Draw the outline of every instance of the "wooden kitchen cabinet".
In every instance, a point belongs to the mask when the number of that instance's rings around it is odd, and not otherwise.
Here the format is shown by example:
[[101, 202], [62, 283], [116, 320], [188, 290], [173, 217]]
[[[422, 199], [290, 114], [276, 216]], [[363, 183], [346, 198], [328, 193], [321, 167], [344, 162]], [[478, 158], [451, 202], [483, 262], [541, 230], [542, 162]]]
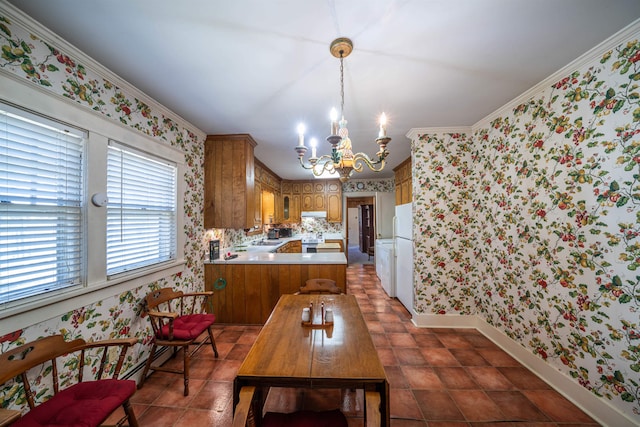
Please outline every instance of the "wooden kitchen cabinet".
[[327, 203], [326, 201], [327, 209], [327, 222], [333, 223], [342, 222], [342, 183], [338, 180], [334, 180], [326, 182], [326, 195]]
[[277, 249], [277, 253], [301, 253], [302, 251], [302, 244], [301, 240], [294, 240], [288, 242]]
[[412, 174], [411, 157], [409, 157], [394, 169], [395, 175], [395, 192], [396, 200], [395, 204], [398, 205], [412, 202]]
[[262, 199], [262, 188], [260, 183], [256, 182], [254, 184], [254, 196], [255, 200], [254, 207], [254, 227], [261, 227], [263, 222], [262, 213], [263, 208]]
[[[216, 322], [224, 324], [228, 323], [239, 324], [263, 324], [268, 318], [281, 295], [296, 293], [308, 279], [321, 277], [336, 281], [336, 285], [346, 293], [346, 264], [279, 264], [274, 262], [267, 264], [241, 264], [237, 263], [221, 264], [205, 264], [205, 290], [210, 290], [215, 292], [210, 311], [216, 314]], [[214, 288], [219, 279], [224, 279], [227, 285], [220, 289]]]
[[254, 149], [257, 144], [249, 134], [236, 134], [234, 135], [208, 135], [205, 142], [204, 185], [205, 190], [204, 203], [204, 228], [252, 229], [256, 224], [256, 200], [254, 176]]
[[321, 181], [283, 181], [281, 186], [282, 192], [282, 207], [284, 222], [300, 222], [300, 211], [322, 211], [327, 212], [327, 222], [342, 222], [342, 185], [339, 180], [323, 180]]

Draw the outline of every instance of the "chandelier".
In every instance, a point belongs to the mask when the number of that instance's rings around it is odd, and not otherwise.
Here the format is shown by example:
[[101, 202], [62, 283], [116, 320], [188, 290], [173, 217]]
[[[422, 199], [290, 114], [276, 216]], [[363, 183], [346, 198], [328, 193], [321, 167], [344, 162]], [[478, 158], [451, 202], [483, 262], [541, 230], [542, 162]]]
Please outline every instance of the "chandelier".
[[347, 181], [353, 172], [362, 172], [365, 164], [373, 172], [381, 172], [385, 166], [385, 159], [389, 153], [386, 148], [391, 139], [386, 134], [386, 117], [384, 113], [380, 116], [378, 137], [376, 142], [380, 148], [373, 159], [363, 152], [353, 153], [347, 127], [347, 122], [344, 117], [344, 93], [343, 60], [353, 51], [353, 45], [351, 40], [347, 38], [338, 38], [331, 43], [330, 48], [331, 54], [340, 60], [340, 86], [341, 90], [340, 121], [338, 121], [338, 113], [334, 107], [330, 114], [331, 126], [331, 133], [326, 139], [331, 145], [331, 153], [317, 157], [315, 138], [310, 140], [311, 156], [306, 164], [304, 160], [307, 150], [304, 141], [305, 128], [303, 124], [298, 125], [298, 144], [295, 148], [301, 165], [305, 169], [310, 169], [315, 176], [321, 176], [325, 173], [329, 174], [338, 173], [341, 182]]

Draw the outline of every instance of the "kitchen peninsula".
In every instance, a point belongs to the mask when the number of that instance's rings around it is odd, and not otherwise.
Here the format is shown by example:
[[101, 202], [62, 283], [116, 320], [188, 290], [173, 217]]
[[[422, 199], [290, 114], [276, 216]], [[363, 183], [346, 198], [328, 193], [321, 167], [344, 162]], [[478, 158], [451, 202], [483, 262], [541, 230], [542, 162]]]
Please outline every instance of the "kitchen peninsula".
[[273, 253], [273, 249], [256, 250], [254, 247], [245, 252], [237, 252], [238, 257], [228, 260], [222, 259], [205, 262], [205, 289], [214, 291], [213, 304], [213, 311], [216, 315], [218, 323], [251, 324], [264, 324], [282, 294], [295, 294], [307, 279], [324, 278], [335, 280], [338, 287], [346, 292], [346, 272], [347, 262], [344, 252], [326, 253]]

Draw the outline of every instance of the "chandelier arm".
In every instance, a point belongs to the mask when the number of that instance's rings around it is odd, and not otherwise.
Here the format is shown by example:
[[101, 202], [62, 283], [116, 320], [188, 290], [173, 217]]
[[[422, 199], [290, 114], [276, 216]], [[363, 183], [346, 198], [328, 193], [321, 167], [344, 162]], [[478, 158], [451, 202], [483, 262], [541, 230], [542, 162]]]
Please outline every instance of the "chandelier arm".
[[[369, 158], [365, 153], [356, 153], [353, 157], [353, 169], [357, 172], [361, 172], [365, 164], [370, 170], [375, 172], [379, 172], [383, 170], [385, 165], [385, 156], [379, 154], [378, 160], [374, 161]], [[381, 166], [378, 168], [374, 167], [377, 165]]]
[[332, 160], [330, 155], [324, 155], [320, 157], [315, 159], [314, 160], [309, 162], [309, 164], [305, 164], [304, 161], [303, 156], [299, 156], [299, 161], [301, 166], [305, 169], [314, 169], [319, 165], [324, 163], [328, 163]]

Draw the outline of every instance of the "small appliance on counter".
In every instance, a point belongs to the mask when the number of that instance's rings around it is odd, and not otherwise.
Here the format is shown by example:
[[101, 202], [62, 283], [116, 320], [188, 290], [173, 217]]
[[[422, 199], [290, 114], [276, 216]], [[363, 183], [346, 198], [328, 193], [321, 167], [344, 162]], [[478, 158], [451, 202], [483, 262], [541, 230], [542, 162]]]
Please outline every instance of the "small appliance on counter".
[[282, 238], [288, 237], [292, 237], [292, 228], [286, 227], [283, 227], [279, 228], [279, 237]]
[[209, 258], [211, 262], [220, 258], [220, 240], [212, 240], [210, 241], [209, 254]]
[[276, 228], [273, 228], [268, 231], [268, 239], [279, 239], [280, 237], [280, 230]]

